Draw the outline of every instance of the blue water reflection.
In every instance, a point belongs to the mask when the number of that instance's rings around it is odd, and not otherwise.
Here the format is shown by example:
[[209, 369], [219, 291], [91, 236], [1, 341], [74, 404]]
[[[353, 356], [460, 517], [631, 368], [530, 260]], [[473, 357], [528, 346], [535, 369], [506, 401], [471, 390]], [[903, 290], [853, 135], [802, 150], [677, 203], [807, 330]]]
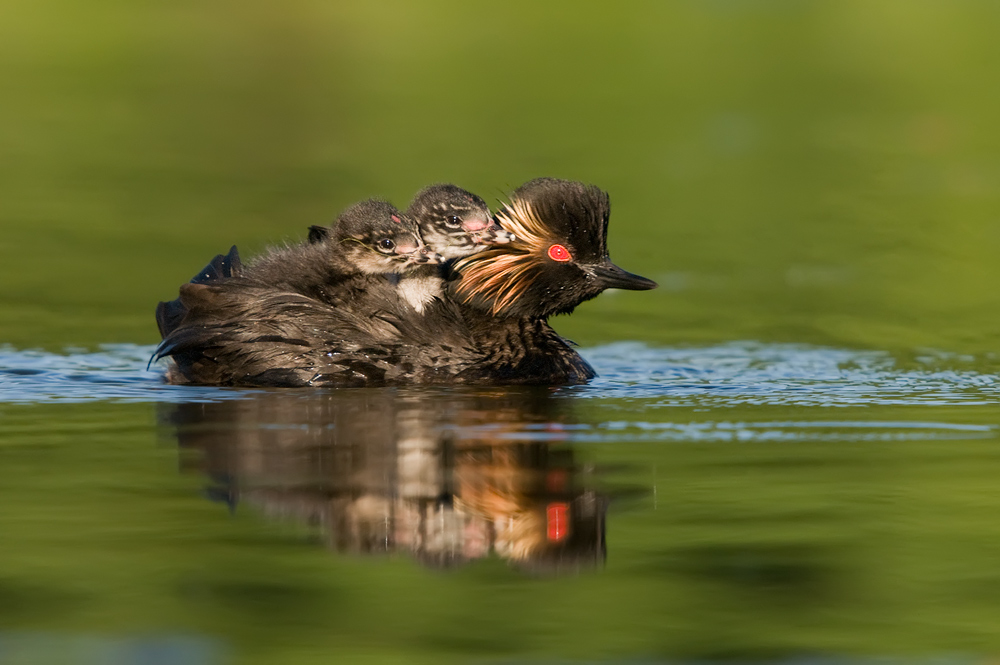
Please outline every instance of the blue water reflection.
[[[555, 394], [575, 397], [641, 401], [644, 408], [679, 406], [719, 407], [753, 405], [800, 406], [913, 405], [920, 406], [982, 405], [1000, 402], [1000, 379], [994, 374], [954, 367], [956, 359], [943, 354], [929, 353], [917, 359], [919, 367], [900, 368], [891, 354], [804, 345], [742, 342], [703, 347], [667, 348], [634, 343], [611, 344], [581, 351], [600, 375], [589, 385], [560, 388]], [[145, 368], [154, 347], [124, 344], [103, 346], [100, 351], [59, 354], [0, 348], [0, 403], [115, 401], [136, 402], [214, 401], [246, 397], [255, 391], [166, 385], [162, 381], [162, 367]], [[448, 389], [434, 388], [427, 394], [441, 394]], [[958, 358], [971, 367], [972, 359]]]

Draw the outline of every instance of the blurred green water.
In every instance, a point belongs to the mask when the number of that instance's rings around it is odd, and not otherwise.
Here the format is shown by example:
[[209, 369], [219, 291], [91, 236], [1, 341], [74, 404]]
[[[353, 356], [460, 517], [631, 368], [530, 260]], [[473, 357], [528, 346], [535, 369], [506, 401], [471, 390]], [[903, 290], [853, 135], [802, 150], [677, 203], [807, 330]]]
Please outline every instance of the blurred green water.
[[[611, 256], [625, 268], [661, 281], [657, 292], [608, 292], [555, 325], [583, 345], [622, 339], [668, 344], [748, 339], [818, 343], [904, 352], [923, 347], [981, 355], [997, 350], [1000, 225], [1000, 5], [984, 0], [681, 0], [665, 3], [461, 3], [69, 2], [0, 3], [0, 341], [25, 349], [157, 341], [152, 309], [215, 254], [236, 242], [246, 255], [302, 233], [358, 199], [379, 194], [401, 204], [428, 182], [454, 181], [494, 201], [528, 178], [548, 175], [592, 181], [612, 194]], [[0, 628], [71, 634], [197, 634], [221, 640], [240, 662], [438, 662], [483, 657], [758, 656], [807, 652], [915, 655], [998, 652], [996, 440], [774, 445], [657, 445], [629, 440], [580, 448], [582, 460], [623, 468], [610, 480], [645, 492], [609, 514], [609, 569], [583, 579], [523, 580], [495, 561], [437, 576], [404, 559], [387, 562], [333, 557], [298, 533], [241, 511], [232, 520], [198, 496], [202, 480], [178, 473], [174, 442], [158, 441], [150, 405], [90, 404], [0, 408], [0, 527], [9, 546], [0, 548]], [[837, 412], [839, 419], [928, 420], [996, 425], [995, 405], [972, 408], [883, 407]], [[723, 414], [728, 420], [827, 419], [828, 410], [747, 408]], [[584, 422], [651, 417], [627, 403], [579, 409]], [[678, 407], [677, 422], [720, 416]]]
[[[194, 635], [218, 644], [237, 662], [460, 662], [543, 658], [618, 661], [625, 657], [765, 659], [800, 653], [901, 657], [905, 661], [956, 653], [970, 658], [998, 652], [997, 558], [1000, 548], [995, 480], [1000, 468], [996, 439], [773, 444], [726, 443], [649, 446], [625, 435], [614, 445], [577, 444], [577, 460], [604, 467], [604, 486], [643, 490], [614, 502], [608, 516], [608, 565], [603, 571], [578, 577], [539, 579], [514, 574], [495, 558], [450, 571], [429, 571], [404, 556], [332, 556], [301, 528], [269, 523], [244, 505], [232, 516], [198, 494], [206, 479], [177, 472], [178, 451], [168, 437], [155, 443], [150, 405], [4, 406], [0, 434], [0, 523], [11, 546], [0, 549], [0, 626], [54, 635]], [[927, 408], [840, 409], [835, 418], [861, 423], [873, 418], [901, 421], [927, 417]], [[587, 424], [621, 417], [621, 404], [575, 405], [573, 421]], [[743, 408], [724, 413], [733, 422], [788, 418], [788, 409]], [[941, 420], [996, 424], [991, 408], [938, 411]], [[812, 408], [795, 413], [803, 420], [831, 418], [828, 409]], [[682, 422], [690, 415], [682, 411], [668, 416]]]

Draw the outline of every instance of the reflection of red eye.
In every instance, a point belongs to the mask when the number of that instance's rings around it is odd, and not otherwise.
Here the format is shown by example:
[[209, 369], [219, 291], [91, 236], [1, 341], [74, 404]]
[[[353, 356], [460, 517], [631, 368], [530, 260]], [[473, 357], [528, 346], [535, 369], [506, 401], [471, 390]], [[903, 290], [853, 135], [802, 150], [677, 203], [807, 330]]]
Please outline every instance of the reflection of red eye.
[[567, 248], [559, 244], [555, 244], [550, 246], [547, 253], [550, 259], [560, 262], [565, 262], [570, 260], [571, 256]]
[[546, 511], [547, 515], [547, 537], [550, 542], [558, 542], [564, 540], [568, 534], [569, 530], [569, 508], [568, 504], [560, 502], [548, 504]]

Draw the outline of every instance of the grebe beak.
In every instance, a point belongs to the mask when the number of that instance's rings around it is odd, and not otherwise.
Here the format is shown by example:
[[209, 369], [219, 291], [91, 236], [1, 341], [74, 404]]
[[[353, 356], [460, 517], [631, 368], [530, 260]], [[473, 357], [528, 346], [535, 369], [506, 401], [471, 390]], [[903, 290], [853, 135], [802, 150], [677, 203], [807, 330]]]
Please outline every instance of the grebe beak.
[[612, 288], [632, 290], [648, 290], [658, 287], [657, 283], [651, 280], [624, 270], [609, 261], [601, 264], [582, 266], [587, 272], [606, 288]]

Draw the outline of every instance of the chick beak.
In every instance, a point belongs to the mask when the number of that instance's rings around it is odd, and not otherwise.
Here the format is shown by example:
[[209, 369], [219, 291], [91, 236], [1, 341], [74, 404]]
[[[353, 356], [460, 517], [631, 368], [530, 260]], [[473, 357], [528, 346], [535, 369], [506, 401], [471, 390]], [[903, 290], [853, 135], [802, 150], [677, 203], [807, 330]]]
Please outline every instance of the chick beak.
[[425, 246], [421, 246], [410, 254], [408, 260], [410, 263], [419, 264], [439, 264], [444, 262], [444, 256], [432, 251]]
[[600, 264], [587, 266], [585, 270], [601, 284], [605, 289], [610, 288], [633, 290], [648, 290], [658, 287], [657, 283], [641, 276], [627, 272], [609, 261]]
[[506, 244], [516, 239], [516, 236], [512, 233], [503, 229], [497, 223], [492, 223], [487, 226], [476, 231], [470, 233], [472, 239], [475, 244], [480, 244], [493, 245]]
[[408, 264], [434, 264], [443, 262], [442, 256], [430, 250], [424, 244], [397, 244], [393, 253]]

